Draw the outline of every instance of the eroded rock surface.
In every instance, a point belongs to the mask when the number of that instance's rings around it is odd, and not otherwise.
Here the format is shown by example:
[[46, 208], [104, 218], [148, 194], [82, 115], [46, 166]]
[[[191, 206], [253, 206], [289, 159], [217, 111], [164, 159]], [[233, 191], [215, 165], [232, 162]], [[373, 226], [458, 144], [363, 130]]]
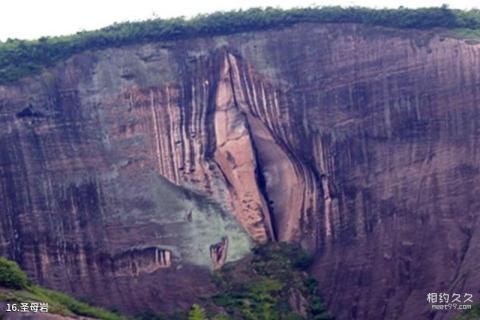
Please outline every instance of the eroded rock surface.
[[480, 235], [478, 231], [479, 193], [480, 63], [480, 46], [433, 32], [403, 31], [353, 25], [300, 25], [287, 29], [104, 50], [77, 55], [40, 75], [0, 89], [0, 253], [14, 259], [40, 282], [78, 295], [95, 295], [102, 304], [115, 303], [129, 310], [162, 310], [185, 307], [210, 288], [209, 270], [244, 255], [251, 244], [239, 226], [256, 242], [274, 240], [299, 242], [316, 255], [313, 271], [329, 306], [338, 319], [391, 319], [450, 318], [454, 313], [431, 314], [426, 292], [469, 292], [479, 296]]

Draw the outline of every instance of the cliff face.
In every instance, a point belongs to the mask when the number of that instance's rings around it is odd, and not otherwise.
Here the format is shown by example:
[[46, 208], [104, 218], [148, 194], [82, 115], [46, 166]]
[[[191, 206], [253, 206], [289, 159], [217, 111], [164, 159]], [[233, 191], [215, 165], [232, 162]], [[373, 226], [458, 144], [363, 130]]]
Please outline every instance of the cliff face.
[[[79, 54], [40, 75], [9, 86], [0, 86], [0, 253], [16, 260], [41, 283], [82, 296], [95, 296], [100, 303], [117, 305], [128, 310], [170, 310], [187, 306], [210, 287], [209, 270], [247, 254], [251, 240], [259, 242], [274, 240], [299, 242], [317, 257], [311, 273], [315, 274], [331, 311], [340, 319], [415, 319], [429, 316], [428, 292], [454, 292], [480, 294], [478, 213], [480, 202], [476, 194], [480, 191], [478, 131], [480, 127], [480, 46], [430, 32], [402, 31], [352, 25], [300, 25], [288, 29], [120, 48]], [[430, 316], [447, 319], [452, 312]]]

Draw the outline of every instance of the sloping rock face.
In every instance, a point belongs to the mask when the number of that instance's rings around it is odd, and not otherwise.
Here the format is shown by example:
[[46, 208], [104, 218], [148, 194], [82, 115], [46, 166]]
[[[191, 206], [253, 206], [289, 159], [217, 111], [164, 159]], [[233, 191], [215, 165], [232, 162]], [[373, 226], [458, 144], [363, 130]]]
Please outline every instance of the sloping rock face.
[[166, 311], [188, 306], [196, 297], [210, 290], [209, 271], [246, 254], [250, 245], [243, 229], [254, 242], [289, 241], [300, 243], [317, 257], [312, 270], [332, 312], [339, 319], [449, 319], [453, 312], [433, 313], [425, 297], [428, 292], [469, 293], [479, 297], [480, 234], [478, 224], [480, 177], [477, 139], [480, 128], [480, 46], [432, 32], [403, 31], [353, 25], [300, 25], [287, 29], [104, 50], [77, 55], [40, 75], [0, 89], [0, 202], [1, 218], [0, 253], [16, 260], [41, 283], [82, 296], [89, 294], [105, 305], [114, 304], [128, 311], [149, 309]]

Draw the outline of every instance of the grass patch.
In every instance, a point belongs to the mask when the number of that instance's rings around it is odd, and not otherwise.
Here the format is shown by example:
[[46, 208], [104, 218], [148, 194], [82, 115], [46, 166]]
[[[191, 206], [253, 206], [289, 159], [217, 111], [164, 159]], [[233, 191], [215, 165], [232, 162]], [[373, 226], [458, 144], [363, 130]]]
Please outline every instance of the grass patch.
[[26, 302], [41, 302], [48, 303], [49, 307], [49, 312], [69, 316], [85, 316], [108, 320], [119, 320], [124, 318], [116, 314], [100, 308], [93, 307], [85, 303], [79, 301], [63, 293], [56, 291], [33, 285], [26, 275], [15, 262], [0, 257], [0, 301], [4, 301], [17, 303]]
[[60, 292], [37, 286], [29, 286], [28, 288], [21, 290], [4, 289], [0, 288], [0, 300], [3, 301], [18, 303], [25, 302], [43, 302], [48, 303], [49, 308], [49, 312], [66, 316], [83, 316], [109, 320], [120, 320], [125, 318], [121, 316], [106, 310], [88, 305]]

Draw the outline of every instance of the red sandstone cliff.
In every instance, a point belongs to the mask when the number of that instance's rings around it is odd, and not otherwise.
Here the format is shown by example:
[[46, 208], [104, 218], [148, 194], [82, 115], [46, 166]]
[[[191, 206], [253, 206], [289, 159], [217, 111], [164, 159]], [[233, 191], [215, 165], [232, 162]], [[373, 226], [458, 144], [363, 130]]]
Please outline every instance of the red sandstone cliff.
[[247, 254], [250, 243], [242, 229], [255, 241], [296, 241], [315, 254], [314, 273], [332, 312], [339, 319], [421, 319], [450, 317], [452, 313], [430, 314], [426, 298], [428, 292], [468, 292], [480, 296], [478, 215], [480, 203], [476, 195], [480, 190], [478, 131], [480, 127], [480, 46], [432, 32], [403, 31], [353, 25], [300, 25], [288, 29], [104, 50], [77, 55], [40, 75], [0, 88], [0, 253], [15, 259], [41, 283], [79, 295], [94, 295], [102, 304], [122, 306], [129, 310], [170, 310], [188, 305], [211, 287], [208, 270]]

